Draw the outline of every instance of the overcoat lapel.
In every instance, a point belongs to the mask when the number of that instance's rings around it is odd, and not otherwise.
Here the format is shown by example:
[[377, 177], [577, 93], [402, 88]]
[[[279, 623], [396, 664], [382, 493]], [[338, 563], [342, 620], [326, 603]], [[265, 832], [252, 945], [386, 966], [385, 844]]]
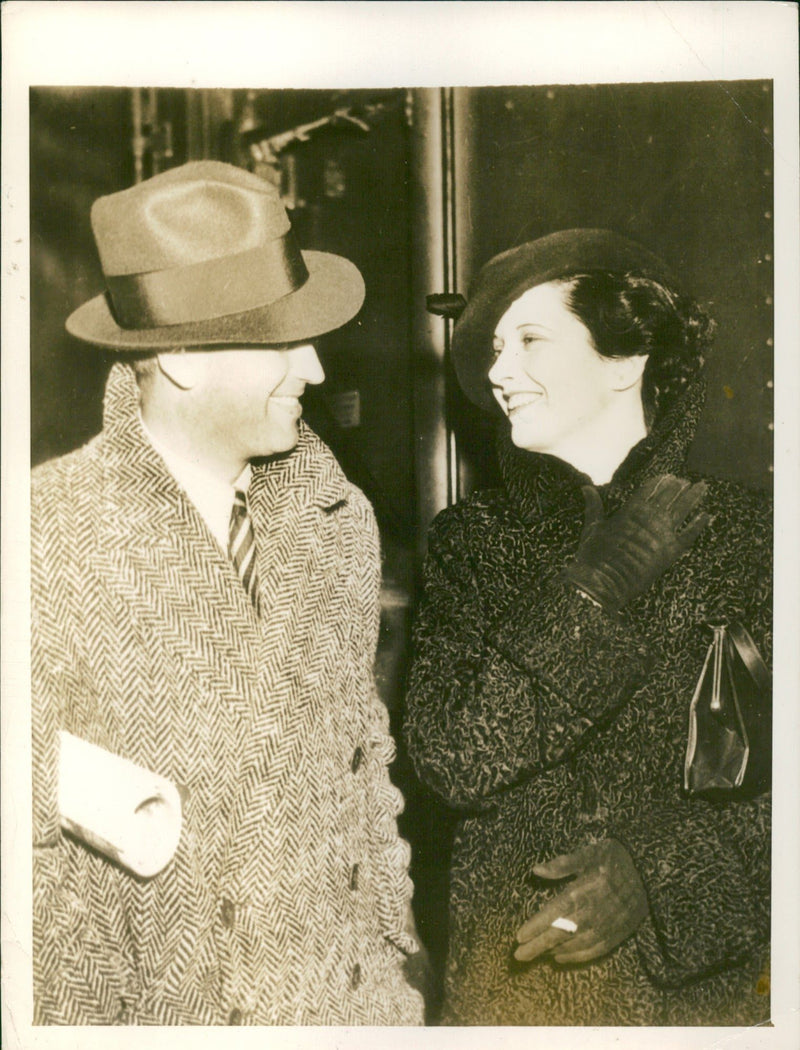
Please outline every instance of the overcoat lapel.
[[[131, 369], [117, 364], [109, 378], [97, 523], [96, 584], [90, 599], [96, 607], [85, 614], [102, 625], [106, 652], [94, 654], [98, 687], [114, 710], [117, 741], [110, 740], [123, 754], [187, 783], [199, 761], [198, 748], [214, 748], [214, 739], [228, 741], [224, 754], [240, 759], [240, 743], [249, 737], [253, 693], [258, 689], [259, 625], [234, 569], [197, 512], [144, 436], [138, 413], [138, 391]], [[225, 759], [230, 768], [219, 768], [220, 785], [235, 773], [234, 763]]]
[[347, 504], [347, 482], [329, 452], [319, 455], [323, 447], [314, 434], [302, 425], [298, 445], [290, 455], [267, 462], [254, 469], [250, 490], [258, 563], [259, 584], [263, 601], [260, 650], [260, 671], [266, 682], [266, 697], [272, 704], [283, 694], [285, 704], [303, 670], [296, 665], [324, 598], [326, 580], [341, 567], [340, 548], [344, 539], [337, 511]]
[[[259, 620], [234, 568], [144, 435], [138, 415], [138, 394], [131, 370], [125, 370], [110, 377], [106, 408], [106, 443], [98, 537], [98, 580], [104, 580], [108, 621], [138, 633], [132, 644], [112, 639], [117, 696], [140, 690], [142, 705], [122, 705], [120, 734], [130, 757], [137, 761], [137, 749], [164, 772], [191, 779], [194, 748], [198, 748], [198, 721], [207, 726], [206, 736], [235, 734], [236, 745], [226, 749], [229, 768], [219, 769], [220, 780], [236, 786], [225, 833], [228, 871], [242, 870], [235, 843], [249, 839], [242, 830], [256, 809], [254, 793], [274, 796], [302, 764], [303, 740], [312, 729], [324, 692], [324, 681], [310, 681], [304, 660], [318, 642], [318, 620], [342, 565], [350, 562], [341, 556], [350, 536], [339, 512], [347, 506], [348, 484], [331, 454], [303, 424], [298, 445], [290, 454], [254, 465], [250, 494], [263, 613]], [[173, 679], [160, 689], [159, 676]]]
[[182, 658], [221, 678], [220, 686], [242, 694], [240, 677], [252, 678], [257, 674], [258, 622], [232, 566], [193, 505], [171, 477], [156, 452], [143, 442], [131, 447], [127, 464], [115, 449], [105, 472], [99, 555], [107, 564], [99, 566], [100, 575], [117, 584], [120, 598], [127, 602], [130, 615], [149, 630], [160, 632]]

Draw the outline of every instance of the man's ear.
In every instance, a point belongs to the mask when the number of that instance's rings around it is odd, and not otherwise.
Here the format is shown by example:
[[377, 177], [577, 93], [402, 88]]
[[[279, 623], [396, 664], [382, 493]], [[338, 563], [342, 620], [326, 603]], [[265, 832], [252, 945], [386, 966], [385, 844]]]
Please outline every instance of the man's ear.
[[202, 354], [188, 353], [181, 349], [176, 351], [157, 353], [158, 367], [162, 374], [176, 386], [183, 390], [192, 389], [197, 383], [201, 376], [204, 362]]
[[611, 363], [612, 377], [612, 388], [620, 392], [628, 390], [641, 381], [648, 359], [648, 355], [633, 355], [635, 356], [614, 359]]

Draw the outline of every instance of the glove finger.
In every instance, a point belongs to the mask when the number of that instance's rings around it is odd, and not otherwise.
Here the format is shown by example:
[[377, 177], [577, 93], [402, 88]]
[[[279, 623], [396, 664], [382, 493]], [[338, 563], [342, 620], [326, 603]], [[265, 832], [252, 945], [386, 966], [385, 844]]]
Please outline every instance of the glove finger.
[[691, 485], [686, 481], [686, 488], [677, 495], [670, 508], [671, 518], [676, 525], [689, 518], [706, 496], [709, 487], [702, 481]]
[[658, 475], [645, 481], [636, 491], [629, 502], [645, 502], [651, 499], [668, 475]]
[[601, 497], [596, 487], [588, 485], [582, 487], [582, 491], [585, 506], [584, 525], [584, 531], [604, 518], [605, 513]]
[[629, 511], [635, 507], [648, 505], [648, 501], [653, 498], [653, 494], [668, 475], [660, 474], [653, 478], [648, 478], [648, 480], [640, 484], [623, 508]]
[[[567, 889], [563, 890], [550, 899], [517, 930], [516, 937], [518, 943], [523, 944], [544, 937], [552, 937], [553, 929], [562, 934], [564, 931], [553, 927], [552, 923], [559, 918], [568, 918], [575, 909], [575, 902], [572, 889], [569, 885]], [[555, 942], [559, 941], [563, 937], [555, 937]]]
[[579, 963], [588, 961], [601, 956], [609, 951], [609, 947], [603, 939], [594, 931], [590, 931], [584, 934], [579, 933], [553, 948], [550, 953], [554, 961], [558, 963]]
[[579, 873], [585, 860], [584, 850], [580, 849], [572, 853], [557, 856], [547, 861], [541, 862], [533, 865], [532, 870], [539, 878], [559, 880]]
[[676, 498], [691, 484], [672, 475], [662, 475], [657, 479], [657, 483], [653, 488], [647, 499], [648, 508], [668, 509]]
[[521, 962], [527, 962], [551, 950], [570, 938], [571, 935], [558, 929], [548, 928], [541, 933], [524, 941], [519, 941], [513, 953], [515, 959]]
[[677, 535], [678, 539], [683, 550], [688, 550], [693, 544], [702, 531], [710, 524], [712, 517], [708, 512], [700, 512], [696, 517], [689, 522]]

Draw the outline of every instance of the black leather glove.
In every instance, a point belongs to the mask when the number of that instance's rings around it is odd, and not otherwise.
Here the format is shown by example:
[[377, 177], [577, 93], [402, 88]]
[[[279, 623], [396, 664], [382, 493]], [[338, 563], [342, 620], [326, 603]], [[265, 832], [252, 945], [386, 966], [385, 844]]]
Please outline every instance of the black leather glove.
[[584, 526], [575, 559], [565, 567], [562, 577], [608, 610], [616, 613], [635, 597], [641, 594], [692, 545], [710, 520], [710, 515], [698, 510], [708, 488], [704, 482], [693, 484], [669, 474], [646, 481], [624, 506], [606, 519], [598, 490], [590, 485], [583, 488], [586, 510]]

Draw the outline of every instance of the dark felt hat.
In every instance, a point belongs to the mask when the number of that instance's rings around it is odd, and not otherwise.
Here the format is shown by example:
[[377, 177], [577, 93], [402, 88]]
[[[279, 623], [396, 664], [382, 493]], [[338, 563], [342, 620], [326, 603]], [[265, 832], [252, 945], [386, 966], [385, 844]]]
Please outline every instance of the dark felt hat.
[[275, 186], [243, 169], [216, 161], [197, 161], [169, 170], [133, 187], [98, 199], [92, 207], [91, 222], [108, 290], [79, 307], [67, 320], [67, 330], [79, 339], [100, 346], [129, 351], [160, 350], [191, 346], [251, 346], [276, 345], [310, 339], [340, 327], [358, 313], [364, 298], [364, 282], [358, 270], [349, 260], [330, 253], [299, 250], [286, 211]]
[[674, 280], [665, 263], [645, 248], [633, 241], [609, 230], [580, 228], [556, 232], [506, 251], [494, 257], [482, 267], [471, 285], [468, 301], [455, 326], [452, 344], [453, 361], [460, 384], [471, 401], [484, 408], [496, 407], [487, 375], [491, 364], [493, 337], [498, 321], [517, 298], [532, 287], [573, 274], [592, 271], [631, 272], [673, 285]]

